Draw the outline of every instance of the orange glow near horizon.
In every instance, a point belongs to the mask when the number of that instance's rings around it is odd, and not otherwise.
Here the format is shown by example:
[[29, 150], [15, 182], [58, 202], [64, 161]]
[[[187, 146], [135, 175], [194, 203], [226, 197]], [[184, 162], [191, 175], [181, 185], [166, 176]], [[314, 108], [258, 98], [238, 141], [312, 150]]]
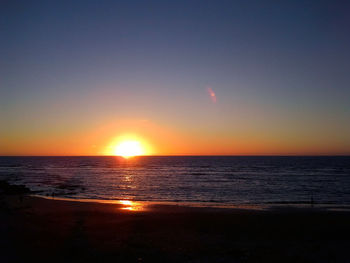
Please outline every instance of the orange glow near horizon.
[[[331, 131], [324, 130], [326, 135], [312, 133], [302, 136], [294, 136], [295, 131], [288, 128], [288, 125], [282, 126], [278, 133], [265, 126], [265, 130], [260, 129], [260, 133], [254, 133], [259, 127], [254, 125], [248, 127], [246, 122], [239, 126], [239, 121], [224, 129], [220, 125], [215, 118], [210, 118], [211, 125], [201, 125], [200, 121], [187, 124], [189, 128], [177, 123], [164, 123], [160, 124], [150, 119], [113, 119], [113, 121], [105, 121], [104, 124], [82, 129], [75, 128], [71, 130], [65, 129], [54, 132], [45, 129], [41, 132], [32, 131], [25, 134], [17, 133], [9, 133], [0, 137], [0, 155], [68, 156], [83, 155], [89, 156], [100, 155], [117, 156], [152, 155], [334, 155], [348, 155], [350, 144], [339, 137], [330, 137]], [[132, 146], [133, 150], [128, 150], [127, 144]], [[26, 125], [30, 128], [35, 126]]]

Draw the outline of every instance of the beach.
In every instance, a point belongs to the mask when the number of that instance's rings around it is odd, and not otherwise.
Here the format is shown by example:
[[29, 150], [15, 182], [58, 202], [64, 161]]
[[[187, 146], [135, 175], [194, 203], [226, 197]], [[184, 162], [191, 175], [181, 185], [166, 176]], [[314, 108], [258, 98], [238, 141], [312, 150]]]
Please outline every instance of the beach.
[[350, 232], [350, 213], [345, 211], [331, 211], [314, 208], [285, 208], [257, 210], [253, 209], [227, 209], [155, 204], [132, 204], [131, 202], [113, 203], [85, 202], [50, 199], [27, 195], [1, 194], [1, 229], [1, 262], [27, 262], [31, 259], [35, 262], [213, 262], [349, 262]]

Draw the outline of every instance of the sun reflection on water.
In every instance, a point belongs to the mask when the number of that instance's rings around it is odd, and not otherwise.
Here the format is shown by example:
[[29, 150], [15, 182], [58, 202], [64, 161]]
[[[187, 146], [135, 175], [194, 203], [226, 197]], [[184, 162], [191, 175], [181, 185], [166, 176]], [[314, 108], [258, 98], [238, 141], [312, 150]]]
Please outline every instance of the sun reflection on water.
[[120, 200], [119, 202], [122, 206], [121, 210], [136, 211], [142, 211], [144, 210], [144, 206], [140, 203], [129, 200]]

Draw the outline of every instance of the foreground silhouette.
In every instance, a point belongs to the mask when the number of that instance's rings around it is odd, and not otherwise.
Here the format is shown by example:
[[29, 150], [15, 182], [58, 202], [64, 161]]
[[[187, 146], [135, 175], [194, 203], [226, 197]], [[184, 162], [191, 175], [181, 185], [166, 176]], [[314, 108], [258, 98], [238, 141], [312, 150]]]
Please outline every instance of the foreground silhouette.
[[155, 205], [144, 211], [138, 212], [120, 209], [122, 205], [94, 203], [88, 203], [53, 200], [27, 196], [20, 202], [16, 195], [1, 195], [1, 262], [25, 262], [32, 259], [38, 262], [102, 262], [106, 261], [123, 262], [349, 262], [348, 249], [350, 245], [350, 214], [346, 212], [334, 212], [311, 209], [282, 209], [266, 211], [227, 209], [192, 208], [177, 206]]

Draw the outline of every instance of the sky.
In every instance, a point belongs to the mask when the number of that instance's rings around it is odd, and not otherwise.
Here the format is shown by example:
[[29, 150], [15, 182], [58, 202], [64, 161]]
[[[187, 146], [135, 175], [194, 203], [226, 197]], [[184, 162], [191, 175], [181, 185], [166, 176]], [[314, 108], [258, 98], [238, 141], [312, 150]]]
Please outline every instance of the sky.
[[123, 136], [135, 138], [148, 146], [148, 154], [167, 155], [350, 155], [350, 3], [345, 1], [84, 1], [12, 1], [0, 1], [0, 155], [92, 155], [107, 154], [115, 141]]

